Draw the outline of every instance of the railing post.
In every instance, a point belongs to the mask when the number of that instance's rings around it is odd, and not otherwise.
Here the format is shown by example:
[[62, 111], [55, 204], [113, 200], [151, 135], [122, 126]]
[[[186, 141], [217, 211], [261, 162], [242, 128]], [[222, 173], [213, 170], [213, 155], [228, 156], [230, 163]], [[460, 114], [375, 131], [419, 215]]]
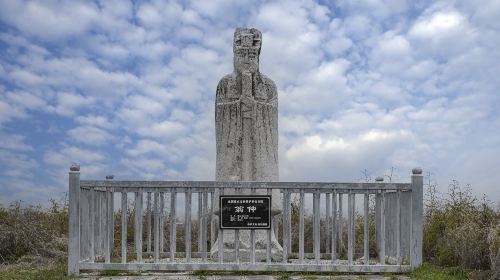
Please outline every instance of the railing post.
[[211, 199], [211, 203], [209, 215], [210, 225], [210, 245], [211, 247], [214, 246], [215, 242], [216, 234], [216, 222], [214, 213], [216, 200], [215, 194], [213, 188], [210, 192]]
[[79, 206], [80, 196], [80, 167], [77, 163], [70, 166], [69, 179], [69, 227], [68, 231], [69, 235], [68, 254], [68, 275], [79, 275], [80, 248], [80, 217], [79, 212], [80, 204]]
[[143, 201], [143, 195], [142, 190], [138, 190], [135, 194], [134, 221], [134, 236], [136, 252], [136, 260], [139, 264], [143, 261], [142, 256], [142, 250], [143, 248], [142, 241], [143, 235], [142, 237], [143, 223], [142, 219]]
[[127, 261], [127, 192], [122, 190], [121, 195], [121, 253], [122, 263], [126, 263]]
[[151, 192], [147, 192], [147, 199], [146, 214], [146, 218], [147, 238], [147, 246], [146, 248], [148, 253], [151, 253], [151, 244], [152, 236], [151, 217]]
[[176, 245], [176, 214], [176, 190], [174, 187], [172, 190], [171, 188], [170, 215], [170, 261], [173, 262], [175, 261]]
[[412, 170], [412, 174], [411, 181], [412, 185], [411, 198], [411, 207], [412, 209], [411, 218], [410, 262], [412, 268], [416, 268], [422, 264], [423, 232], [423, 182], [422, 169], [418, 167]]
[[288, 229], [289, 224], [288, 217], [288, 208], [290, 203], [288, 194], [289, 190], [287, 189], [283, 189], [283, 227], [283, 245], [282, 243], [283, 250], [283, 263], [287, 263], [288, 261], [288, 254], [289, 250], [288, 247], [289, 241], [287, 240], [291, 237], [288, 235], [290, 231]]
[[[320, 259], [320, 205], [320, 194], [319, 190], [316, 190], [313, 195], [313, 245], [314, 257], [317, 264], [319, 263]], [[290, 236], [287, 237], [290, 238]]]
[[305, 214], [304, 207], [304, 202], [305, 198], [304, 189], [300, 189], [299, 217], [299, 260], [301, 264], [303, 263], [304, 259], [304, 218]]
[[331, 250], [332, 258], [332, 263], [335, 263], [337, 256], [337, 232], [337, 223], [338, 225], [337, 218], [337, 195], [336, 191], [333, 191], [332, 196], [332, 230], [331, 234], [332, 234], [331, 240], [332, 240], [331, 246], [332, 246]]
[[160, 244], [159, 240], [160, 230], [160, 210], [159, 212], [160, 197], [159, 199], [160, 194], [158, 189], [155, 189], [153, 196], [154, 201], [153, 204], [153, 223], [154, 251], [154, 262], [158, 262], [160, 258]]
[[[106, 226], [105, 231], [106, 237], [105, 235], [104, 239], [106, 243], [104, 247], [105, 249], [105, 262], [110, 264], [111, 260], [111, 256], [113, 251], [114, 245], [114, 190], [106, 186], [106, 190], [104, 193], [105, 197], [104, 201], [105, 207], [104, 214], [105, 212], [105, 224]], [[114, 176], [112, 175], [108, 175], [105, 177], [107, 181], [113, 180]]]
[[203, 193], [203, 217], [202, 222], [203, 220], [202, 227], [203, 225], [202, 240], [202, 250], [203, 248], [202, 257], [203, 261], [207, 261], [206, 260], [208, 256], [207, 241], [207, 232], [208, 226], [207, 228], [208, 210], [208, 190], [204, 188]]
[[[218, 259], [219, 263], [222, 263], [224, 260], [224, 245], [223, 247], [224, 241], [224, 233], [223, 229], [220, 229], [219, 233], [218, 248]], [[219, 190], [219, 195], [224, 195], [224, 190], [225, 189], [221, 188]], [[222, 217], [221, 212], [219, 207], [219, 222]]]
[[325, 195], [326, 211], [326, 221], [325, 219], [326, 225], [326, 236], [325, 253], [328, 255], [330, 252], [331, 247], [330, 246], [331, 235], [330, 232], [330, 221], [331, 223], [330, 214], [330, 205], [331, 207], [330, 198], [330, 193], [326, 193]]
[[185, 254], [186, 260], [187, 262], [191, 262], [191, 216], [192, 191], [189, 187], [185, 193], [185, 222], [184, 227], [185, 225], [185, 231], [184, 235], [185, 237]]
[[369, 264], [369, 191], [366, 191], [364, 195], [364, 235], [363, 233], [364, 244], [363, 249], [364, 247], [364, 264], [367, 265]]

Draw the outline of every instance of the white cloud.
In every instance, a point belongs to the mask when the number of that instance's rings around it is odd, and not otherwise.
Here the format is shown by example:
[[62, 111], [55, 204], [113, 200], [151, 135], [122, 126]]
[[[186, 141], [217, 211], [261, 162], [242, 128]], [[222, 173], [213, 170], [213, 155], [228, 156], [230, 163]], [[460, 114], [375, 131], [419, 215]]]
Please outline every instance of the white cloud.
[[28, 151], [32, 151], [35, 149], [31, 146], [23, 142], [27, 139], [24, 135], [14, 134], [15, 135], [0, 132], [0, 139], [2, 139], [2, 142], [0, 146], [0, 149], [5, 149], [11, 151], [19, 151], [24, 152]]
[[101, 128], [108, 129], [113, 128], [115, 125], [108, 120], [107, 117], [103, 116], [93, 115], [89, 115], [85, 116], [77, 116], [76, 121], [82, 124], [87, 125], [96, 126]]
[[383, 21], [391, 17], [407, 12], [411, 7], [411, 1], [405, 0], [381, 0], [359, 1], [339, 0], [341, 1], [336, 1], [335, 5], [342, 9], [345, 12], [349, 14], [364, 14], [378, 20], [379, 21]]
[[368, 130], [349, 138], [339, 137], [333, 137], [329, 138], [318, 135], [314, 135], [307, 137], [302, 141], [297, 142], [285, 152], [284, 160], [282, 160], [281, 172], [283, 180], [303, 180], [306, 178], [313, 178], [320, 181], [327, 180], [341, 181], [357, 179], [357, 175], [359, 171], [365, 168], [378, 172], [383, 172], [383, 168], [393, 165], [407, 167], [407, 163], [394, 161], [413, 137], [410, 132], [403, 130], [386, 131], [378, 130]]
[[347, 79], [345, 73], [351, 63], [343, 59], [337, 59], [333, 61], [322, 63], [322, 64], [308, 72], [301, 78], [297, 82], [298, 86], [291, 86], [284, 91], [280, 98], [286, 113], [315, 114], [330, 114], [345, 102], [350, 90], [347, 85]]
[[87, 2], [63, 1], [50, 1], [46, 2], [28, 1], [2, 1], [0, 9], [0, 14], [3, 20], [22, 31], [45, 40], [52, 40], [62, 38], [68, 36], [75, 36], [84, 33], [98, 17], [97, 7]]
[[7, 95], [7, 99], [9, 100], [10, 104], [14, 104], [18, 106], [23, 107], [27, 109], [35, 110], [39, 109], [44, 110], [48, 107], [48, 105], [44, 99], [39, 97], [35, 94], [27, 92], [8, 92]]
[[142, 140], [138, 141], [135, 147], [127, 150], [127, 153], [133, 156], [139, 156], [147, 154], [159, 155], [164, 156], [168, 156], [170, 153], [167, 145], [164, 145], [157, 142], [153, 140], [149, 140], [145, 139], [146, 140]]
[[421, 19], [414, 25], [410, 31], [410, 35], [423, 38], [424, 39], [433, 39], [433, 38], [445, 36], [450, 33], [458, 32], [460, 27], [465, 19], [463, 17], [460, 13], [456, 12], [438, 12], [426, 17]]
[[62, 167], [68, 167], [74, 162], [81, 164], [90, 164], [99, 162], [105, 159], [104, 155], [98, 152], [93, 151], [88, 149], [83, 149], [76, 147], [72, 146], [68, 146], [58, 150], [50, 150], [45, 152], [44, 157], [44, 162], [48, 164], [57, 166]]
[[232, 71], [232, 36], [236, 26], [256, 27], [264, 33], [260, 70], [275, 81], [279, 92], [281, 180], [355, 180], [361, 176], [359, 171], [367, 167], [374, 176], [383, 174], [391, 166], [397, 167], [403, 181], [415, 164], [450, 177], [460, 162], [471, 159], [462, 168], [461, 179], [473, 178], [476, 173], [483, 178], [471, 181], [491, 187], [498, 178], [484, 179], [493, 169], [486, 168], [480, 173], [481, 159], [489, 166], [496, 166], [498, 138], [493, 135], [500, 118], [495, 109], [500, 103], [497, 92], [500, 87], [498, 64], [500, 58], [497, 1], [487, 1], [480, 5], [470, 2], [440, 1], [431, 3], [404, 1], [342, 1], [318, 3], [314, 1], [241, 2], [218, 0], [185, 2], [169, 1], [132, 2], [128, 1], [84, 2], [61, 1], [0, 3], [1, 22], [6, 28], [0, 32], [0, 85], [0, 125], [4, 157], [17, 168], [7, 169], [2, 162], [1, 186], [19, 183], [23, 189], [15, 195], [32, 199], [26, 191], [37, 186], [20, 177], [38, 168], [37, 157], [47, 163], [37, 174], [45, 184], [49, 193], [66, 189], [68, 167], [74, 160], [82, 165], [82, 176], [101, 179], [106, 173], [129, 179], [213, 179], [215, 154], [214, 117], [215, 88], [219, 79]]
[[26, 139], [25, 135], [4, 133], [0, 131], [0, 165], [1, 175], [9, 177], [10, 179], [18, 177], [27, 178], [32, 178], [34, 169], [38, 168], [38, 163], [31, 156], [35, 149], [30, 145], [25, 143]]
[[174, 1], [165, 2], [161, 1], [154, 1], [150, 3], [144, 3], [140, 5], [137, 12], [137, 16], [143, 25], [147, 27], [154, 28], [162, 27], [163, 26], [168, 28], [174, 25], [179, 16], [183, 11], [182, 6]]
[[215, 160], [212, 158], [208, 158], [199, 156], [195, 156], [189, 158], [184, 176], [179, 176], [178, 179], [181, 180], [214, 180], [215, 174]]
[[43, 78], [37, 75], [25, 70], [21, 69], [16, 69], [10, 73], [10, 77], [15, 81], [22, 84], [26, 84], [30, 86], [35, 86], [42, 83], [43, 79]]
[[495, 0], [490, 0], [488, 1], [484, 1], [479, 5], [471, 4], [475, 6], [474, 7], [475, 11], [472, 17], [473, 20], [486, 27], [498, 30], [500, 27], [500, 23], [497, 18], [500, 18], [500, 3]]
[[423, 55], [433, 55], [442, 58], [450, 58], [470, 49], [475, 43], [477, 39], [477, 32], [469, 23], [467, 18], [458, 11], [451, 9], [445, 9], [434, 11], [431, 7], [428, 12], [423, 14], [415, 23], [408, 32], [409, 37]]
[[5, 176], [17, 178], [33, 178], [33, 170], [39, 166], [36, 161], [25, 154], [13, 151], [6, 150], [0, 149], [0, 163], [3, 168], [1, 174]]
[[19, 107], [15, 106], [12, 106], [8, 103], [0, 99], [0, 126], [5, 123], [10, 121], [16, 118], [22, 118], [27, 116], [23, 109]]
[[[257, 12], [255, 18], [251, 20], [250, 25], [259, 28], [263, 33], [263, 44], [261, 56], [261, 68], [265, 74], [268, 74], [277, 84], [285, 87], [319, 64], [323, 55], [321, 48], [322, 37], [321, 28], [319, 24], [323, 24], [324, 17], [310, 14], [311, 10], [316, 11], [315, 7], [319, 5], [315, 3], [294, 1], [292, 2], [280, 2], [269, 4], [264, 4]], [[325, 29], [328, 27], [325, 22]]]
[[87, 145], [98, 146], [102, 145], [108, 142], [114, 138], [111, 134], [104, 130], [100, 128], [89, 126], [80, 126], [75, 128], [68, 131], [68, 134], [74, 141], [87, 144]]
[[75, 114], [77, 109], [86, 106], [90, 105], [95, 102], [93, 98], [73, 93], [67, 92], [59, 92], [57, 95], [57, 104], [55, 108], [55, 112], [62, 115], [71, 116]]
[[148, 136], [158, 138], [168, 139], [172, 139], [176, 137], [181, 137], [187, 133], [189, 129], [188, 127], [181, 123], [173, 121], [166, 120], [160, 122], [154, 123], [147, 127], [137, 127], [137, 133], [143, 136]]
[[0, 190], [2, 190], [2, 196], [0, 196], [0, 203], [5, 206], [15, 201], [27, 202], [29, 203], [34, 202], [43, 206], [49, 206], [49, 200], [52, 199], [61, 200], [66, 197], [64, 196], [65, 189], [34, 182], [30, 178], [20, 177], [20, 179], [6, 178], [0, 178]]
[[129, 159], [123, 159], [121, 163], [129, 170], [133, 171], [133, 173], [138, 175], [139, 179], [152, 180], [157, 180], [166, 179], [167, 175], [167, 169], [163, 160], [159, 159], [152, 159], [143, 157], [141, 158], [134, 158], [133, 160]]
[[334, 18], [330, 23], [329, 29], [328, 40], [324, 46], [327, 53], [333, 56], [340, 56], [348, 50], [353, 46], [353, 41], [349, 38], [344, 26], [339, 18]]
[[410, 44], [405, 37], [391, 32], [386, 32], [375, 46], [370, 56], [374, 64], [374, 68], [385, 74], [397, 74], [402, 72], [408, 68], [413, 62], [412, 52]]

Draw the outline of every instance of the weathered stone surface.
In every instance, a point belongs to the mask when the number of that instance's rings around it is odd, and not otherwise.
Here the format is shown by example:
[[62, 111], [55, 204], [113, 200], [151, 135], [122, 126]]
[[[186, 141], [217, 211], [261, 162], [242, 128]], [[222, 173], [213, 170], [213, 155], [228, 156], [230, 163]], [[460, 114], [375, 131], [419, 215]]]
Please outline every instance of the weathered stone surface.
[[217, 86], [215, 119], [216, 127], [216, 149], [217, 153], [216, 166], [216, 180], [223, 181], [278, 181], [278, 99], [276, 87], [273, 81], [258, 71], [259, 58], [261, 43], [261, 32], [255, 29], [236, 29], [234, 37], [234, 72], [222, 78]]
[[[222, 78], [218, 84], [216, 94], [215, 124], [216, 128], [216, 181], [279, 181], [278, 160], [278, 98], [276, 86], [272, 80], [259, 72], [259, 58], [262, 40], [262, 33], [256, 29], [245, 29], [237, 28], [234, 34], [233, 50], [234, 54], [234, 72]], [[239, 239], [240, 245], [240, 260], [249, 260], [250, 237], [248, 230], [241, 230]], [[225, 259], [231, 260], [234, 255], [235, 236], [234, 231], [225, 230], [224, 237]], [[265, 256], [266, 232], [260, 230], [255, 233], [256, 259], [261, 261]], [[279, 190], [272, 190], [272, 209], [274, 213], [279, 213], [281, 208], [281, 202]], [[276, 239], [273, 232], [271, 240], [273, 259], [281, 258], [282, 248]], [[251, 194], [249, 189], [239, 189], [224, 194]], [[211, 251], [212, 258], [216, 258], [218, 254], [218, 238]], [[267, 194], [267, 190], [259, 190], [254, 194]]]

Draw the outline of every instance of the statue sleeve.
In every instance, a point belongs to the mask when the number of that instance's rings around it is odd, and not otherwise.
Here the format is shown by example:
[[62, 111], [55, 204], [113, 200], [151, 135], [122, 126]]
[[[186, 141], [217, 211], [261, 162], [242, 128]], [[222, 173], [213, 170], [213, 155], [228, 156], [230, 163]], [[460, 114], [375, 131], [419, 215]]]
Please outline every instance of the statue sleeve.
[[256, 165], [261, 167], [256, 169], [256, 177], [264, 181], [279, 181], [278, 154], [278, 100], [276, 87], [275, 87], [273, 82], [269, 89], [269, 93], [270, 99], [263, 102], [258, 100], [255, 104], [254, 124], [255, 158]]
[[215, 116], [216, 132], [216, 180], [221, 181], [235, 181], [240, 180], [240, 176], [241, 162], [239, 158], [241, 154], [241, 108], [239, 100], [233, 101], [225, 102], [225, 92], [227, 89], [221, 81], [217, 87]]

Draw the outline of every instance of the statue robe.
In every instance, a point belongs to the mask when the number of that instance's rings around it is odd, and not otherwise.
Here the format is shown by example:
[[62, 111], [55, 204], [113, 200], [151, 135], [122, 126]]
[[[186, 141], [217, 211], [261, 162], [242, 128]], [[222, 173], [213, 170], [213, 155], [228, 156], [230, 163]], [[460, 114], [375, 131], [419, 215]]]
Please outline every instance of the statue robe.
[[[216, 98], [216, 109], [215, 113], [217, 153], [216, 164], [216, 181], [241, 181], [245, 180], [256, 181], [279, 181], [278, 160], [278, 101], [276, 87], [272, 80], [257, 72], [252, 77], [251, 94], [251, 102], [242, 102], [242, 78], [238, 79], [234, 73], [226, 76], [221, 79], [217, 87]], [[243, 162], [250, 160], [249, 166]]]
[[[269, 78], [257, 72], [251, 76], [249, 72], [238, 77], [234, 74], [227, 75], [221, 79], [217, 87], [215, 116], [216, 120], [216, 181], [279, 181], [278, 160], [278, 102], [276, 86]], [[250, 230], [241, 230], [237, 241], [235, 231], [224, 231], [224, 261], [234, 261], [234, 254], [235, 242], [239, 243], [241, 260], [249, 261], [251, 243]], [[255, 230], [255, 253], [256, 261], [266, 260], [268, 230]], [[271, 208], [273, 217], [281, 212], [282, 203], [279, 189], [272, 189], [271, 194]], [[271, 230], [271, 254], [273, 260], [281, 260], [283, 250], [277, 239], [273, 230]], [[247, 189], [237, 188], [233, 190], [227, 188], [224, 194], [255, 194], [266, 195], [270, 193], [265, 189], [260, 189], [252, 193]], [[211, 257], [217, 260], [220, 238], [220, 231], [217, 240], [211, 249]], [[214, 207], [215, 212], [220, 211], [217, 203]], [[219, 197], [219, 190], [215, 190], [215, 196]]]

